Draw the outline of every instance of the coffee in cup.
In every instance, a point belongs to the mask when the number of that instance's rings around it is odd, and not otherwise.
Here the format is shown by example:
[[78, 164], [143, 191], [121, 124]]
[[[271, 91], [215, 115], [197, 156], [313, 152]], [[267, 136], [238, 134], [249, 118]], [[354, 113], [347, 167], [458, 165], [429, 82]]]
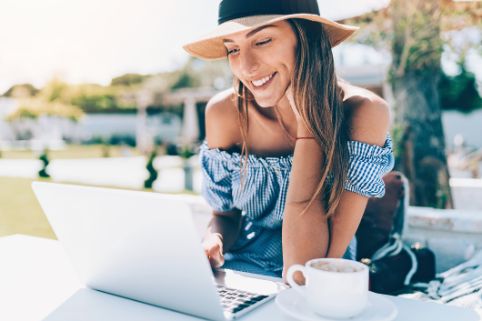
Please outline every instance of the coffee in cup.
[[[361, 263], [350, 260], [334, 258], [321, 258], [308, 261], [304, 266], [296, 264], [290, 267], [287, 272], [287, 280], [290, 285], [304, 297], [313, 311], [322, 316], [334, 318], [346, 318], [353, 317], [364, 311], [368, 301], [368, 281], [369, 275], [367, 266]], [[305, 286], [301, 286], [294, 281], [293, 277], [294, 273], [300, 271], [304, 276], [306, 281]]]

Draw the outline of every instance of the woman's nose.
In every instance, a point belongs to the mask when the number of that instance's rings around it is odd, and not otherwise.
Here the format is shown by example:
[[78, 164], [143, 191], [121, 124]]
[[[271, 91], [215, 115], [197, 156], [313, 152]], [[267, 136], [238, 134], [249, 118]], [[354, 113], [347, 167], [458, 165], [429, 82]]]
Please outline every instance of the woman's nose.
[[249, 52], [245, 51], [244, 53], [240, 54], [241, 58], [240, 68], [243, 76], [246, 78], [249, 78], [254, 77], [259, 68], [259, 62], [256, 56], [253, 54]]

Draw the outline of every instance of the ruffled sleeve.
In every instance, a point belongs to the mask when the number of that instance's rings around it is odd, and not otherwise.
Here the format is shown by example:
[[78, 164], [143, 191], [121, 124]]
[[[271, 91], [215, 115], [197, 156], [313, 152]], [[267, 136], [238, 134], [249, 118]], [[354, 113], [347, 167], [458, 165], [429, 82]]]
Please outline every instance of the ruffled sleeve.
[[205, 200], [206, 200], [213, 210], [221, 212], [234, 209], [233, 202], [231, 176], [233, 170], [231, 164], [232, 161], [227, 153], [218, 149], [209, 149], [205, 141], [201, 146], [199, 155], [201, 170], [203, 178], [202, 189], [202, 194]]
[[394, 158], [392, 148], [392, 142], [389, 134], [383, 147], [377, 145], [373, 145], [358, 141], [348, 141], [349, 163], [348, 178], [343, 187], [349, 191], [354, 192], [367, 197], [383, 197], [385, 193], [385, 185], [382, 179], [383, 175], [393, 169], [394, 163]]

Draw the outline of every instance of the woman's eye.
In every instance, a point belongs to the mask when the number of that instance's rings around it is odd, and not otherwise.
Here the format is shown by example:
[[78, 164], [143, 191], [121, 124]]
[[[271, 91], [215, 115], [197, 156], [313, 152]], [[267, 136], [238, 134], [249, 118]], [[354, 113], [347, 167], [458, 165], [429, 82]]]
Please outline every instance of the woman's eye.
[[271, 42], [271, 39], [267, 39], [256, 43], [256, 45], [261, 45], [259, 46], [264, 45], [268, 43]]
[[231, 55], [237, 53], [238, 51], [238, 49], [227, 49], [227, 55]]
[[[238, 47], [233, 49], [227, 49], [227, 53], [228, 57], [230, 55], [237, 54], [239, 51]], [[273, 40], [270, 38], [256, 43], [257, 46], [262, 46], [267, 44], [271, 42]]]

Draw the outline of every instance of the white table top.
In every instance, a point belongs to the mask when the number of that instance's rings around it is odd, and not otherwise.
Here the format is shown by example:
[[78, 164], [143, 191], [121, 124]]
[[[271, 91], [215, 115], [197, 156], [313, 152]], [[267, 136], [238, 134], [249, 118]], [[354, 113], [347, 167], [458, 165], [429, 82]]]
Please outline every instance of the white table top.
[[[85, 291], [78, 292], [82, 287], [60, 244], [56, 241], [21, 235], [0, 238], [0, 320], [17, 321], [38, 321], [43, 319], [75, 293], [82, 296]], [[395, 303], [398, 309], [398, 315], [395, 321], [414, 321], [418, 320], [429, 321], [469, 321], [482, 320], [473, 310], [465, 309], [433, 303], [424, 302], [396, 297], [385, 296]], [[281, 313], [274, 302], [270, 302], [250, 313], [240, 320], [256, 320], [295, 320]], [[152, 308], [158, 320], [203, 320], [174, 312], [158, 308]], [[107, 321], [105, 314], [91, 314], [89, 319]], [[112, 321], [132, 320], [125, 315], [120, 316], [113, 316]], [[107, 296], [102, 304], [108, 305], [112, 303]], [[123, 301], [116, 300], [116, 305]], [[129, 300], [124, 304], [130, 304]]]

